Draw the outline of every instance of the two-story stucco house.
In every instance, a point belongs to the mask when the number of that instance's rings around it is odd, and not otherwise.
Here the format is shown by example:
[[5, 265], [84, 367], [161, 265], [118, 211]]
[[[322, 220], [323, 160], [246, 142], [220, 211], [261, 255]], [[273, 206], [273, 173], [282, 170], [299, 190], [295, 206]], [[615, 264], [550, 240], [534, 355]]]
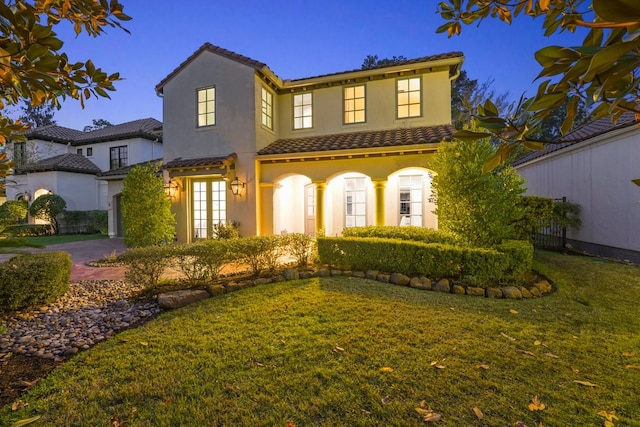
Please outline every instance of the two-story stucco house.
[[161, 158], [163, 154], [162, 137], [162, 123], [152, 118], [146, 118], [87, 132], [54, 125], [43, 126], [26, 131], [27, 142], [12, 142], [7, 145], [7, 152], [10, 158], [16, 165], [11, 175], [6, 178], [6, 188], [7, 200], [25, 199], [31, 201], [44, 194], [54, 193], [59, 195], [66, 201], [68, 210], [110, 210], [110, 224], [116, 222], [117, 211], [113, 209], [113, 195], [121, 191], [122, 175], [119, 182], [115, 182], [111, 176], [102, 180], [100, 173], [116, 170], [133, 164]]
[[439, 54], [372, 69], [361, 69], [293, 80], [282, 80], [263, 63], [207, 43], [196, 51], [155, 87], [163, 100], [164, 162], [166, 177], [178, 190], [172, 201], [177, 220], [177, 238], [184, 242], [210, 237], [212, 226], [220, 222], [239, 221], [241, 235], [265, 235], [292, 232], [338, 234], [346, 227], [365, 225], [415, 225], [434, 228], [438, 225], [429, 197], [431, 193], [430, 162], [440, 143], [451, 137], [451, 83], [458, 76], [464, 56], [458, 52]]

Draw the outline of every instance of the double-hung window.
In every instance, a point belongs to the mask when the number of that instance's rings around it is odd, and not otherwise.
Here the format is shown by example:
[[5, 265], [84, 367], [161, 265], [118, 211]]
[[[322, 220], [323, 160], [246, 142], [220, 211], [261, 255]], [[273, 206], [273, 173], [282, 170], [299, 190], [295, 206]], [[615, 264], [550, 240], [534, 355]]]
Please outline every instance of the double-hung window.
[[110, 147], [110, 169], [116, 169], [128, 166], [128, 150], [126, 145], [122, 146]]
[[399, 209], [400, 225], [405, 225], [422, 226], [423, 208], [423, 193], [422, 176], [418, 175], [399, 176]]
[[360, 86], [345, 87], [343, 91], [344, 103], [344, 124], [364, 123], [366, 118], [365, 113], [365, 85], [358, 85]]
[[421, 77], [412, 77], [414, 78], [402, 79], [397, 80], [397, 118], [408, 118], [421, 116]]
[[216, 91], [216, 87], [208, 87], [199, 89], [197, 90], [197, 108], [198, 112], [197, 125], [199, 127], [212, 126], [216, 124], [215, 105]]
[[313, 114], [313, 102], [312, 93], [304, 93], [300, 94], [293, 95], [293, 125], [294, 129], [303, 129], [312, 128], [313, 123], [312, 118]]
[[269, 129], [273, 129], [273, 95], [266, 88], [262, 87], [261, 92], [261, 124]]
[[354, 177], [352, 178], [345, 178], [345, 227], [364, 226], [366, 225], [366, 182], [364, 177]]

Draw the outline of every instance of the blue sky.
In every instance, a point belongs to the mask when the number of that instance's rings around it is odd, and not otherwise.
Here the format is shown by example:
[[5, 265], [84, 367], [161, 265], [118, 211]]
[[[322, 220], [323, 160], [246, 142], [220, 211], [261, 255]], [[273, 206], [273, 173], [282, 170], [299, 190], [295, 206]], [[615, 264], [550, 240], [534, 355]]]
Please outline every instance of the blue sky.
[[466, 57], [463, 67], [471, 78], [482, 82], [494, 78], [492, 87], [498, 93], [508, 92], [516, 100], [524, 91], [533, 96], [536, 85], [533, 81], [540, 69], [532, 56], [537, 49], [550, 44], [579, 45], [582, 37], [568, 34], [545, 39], [541, 27], [543, 21], [522, 17], [509, 26], [496, 20], [487, 20], [478, 26], [463, 27], [462, 35], [450, 39], [444, 34], [435, 34], [436, 28], [444, 22], [435, 12], [438, 1], [433, 0], [357, 1], [341, 0], [278, 0], [266, 1], [194, 0], [188, 2], [123, 0], [124, 11], [134, 19], [124, 24], [132, 34], [109, 28], [108, 33], [95, 39], [83, 34], [76, 38], [70, 28], [59, 29], [58, 33], [65, 41], [65, 49], [72, 61], [91, 59], [107, 73], [118, 71], [125, 80], [117, 83], [111, 99], [89, 99], [84, 110], [75, 102], [65, 102], [55, 117], [59, 125], [79, 129], [99, 118], [106, 119], [115, 124], [146, 117], [162, 120], [162, 101], [155, 93], [155, 86], [206, 41], [265, 63], [281, 78], [301, 78], [359, 68], [366, 56], [376, 54], [381, 58], [401, 55], [412, 58], [453, 51], [462, 51]]

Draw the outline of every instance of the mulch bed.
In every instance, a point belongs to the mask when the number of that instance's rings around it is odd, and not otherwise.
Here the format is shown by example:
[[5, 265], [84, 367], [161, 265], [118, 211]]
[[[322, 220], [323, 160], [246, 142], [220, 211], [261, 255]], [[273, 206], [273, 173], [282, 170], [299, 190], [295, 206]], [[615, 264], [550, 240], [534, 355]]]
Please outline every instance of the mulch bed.
[[12, 355], [9, 359], [0, 363], [0, 406], [11, 404], [27, 391], [41, 379], [62, 363], [37, 357], [30, 357], [19, 355]]

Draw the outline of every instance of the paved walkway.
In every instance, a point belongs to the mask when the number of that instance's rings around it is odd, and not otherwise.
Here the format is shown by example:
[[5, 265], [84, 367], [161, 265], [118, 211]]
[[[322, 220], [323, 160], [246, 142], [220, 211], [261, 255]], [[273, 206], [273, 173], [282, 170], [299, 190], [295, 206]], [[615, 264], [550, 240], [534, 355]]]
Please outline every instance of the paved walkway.
[[[87, 261], [97, 260], [113, 253], [119, 254], [126, 249], [121, 238], [111, 238], [50, 245], [42, 249], [27, 249], [31, 252], [35, 253], [39, 252], [62, 251], [70, 253], [72, 258], [72, 264], [71, 281], [90, 280], [123, 280], [126, 267], [103, 267], [105, 268], [86, 266]], [[4, 261], [12, 256], [3, 255], [0, 260]]]

